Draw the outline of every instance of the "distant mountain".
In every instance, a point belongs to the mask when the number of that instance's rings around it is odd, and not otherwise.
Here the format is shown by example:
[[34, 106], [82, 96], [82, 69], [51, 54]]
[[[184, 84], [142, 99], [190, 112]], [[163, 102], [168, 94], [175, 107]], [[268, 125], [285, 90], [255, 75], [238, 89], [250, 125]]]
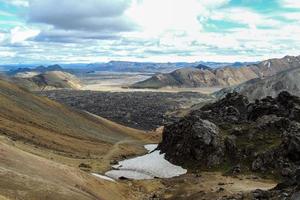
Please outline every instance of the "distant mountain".
[[239, 84], [255, 78], [261, 78], [271, 76], [276, 74], [279, 72], [298, 67], [300, 67], [300, 56], [296, 57], [291, 56], [287, 56], [280, 59], [270, 59], [256, 64], [252, 64], [238, 68], [234, 67], [227, 67], [215, 69], [211, 70], [206, 68], [201, 65], [200, 69], [196, 67], [193, 68], [189, 67], [182, 68], [169, 73], [162, 74], [158, 74], [146, 80], [133, 84], [132, 87], [137, 88], [148, 88], [175, 87], [227, 87]]
[[[163, 63], [155, 62], [141, 62], [119, 61], [110, 61], [105, 63], [88, 63], [90, 64], [82, 63], [62, 63], [46, 67], [40, 64], [6, 64], [0, 65], [0, 71], [6, 71], [8, 75], [14, 75], [18, 73], [27, 72], [40, 71], [40, 73], [47, 71], [65, 71], [73, 74], [80, 73], [86, 73], [96, 71], [121, 72], [147, 72], [154, 73], [152, 72], [168, 73], [177, 69], [185, 67], [194, 67], [200, 64], [212, 68], [218, 68], [231, 66], [232, 67], [239, 67], [251, 64], [255, 64], [255, 62], [236, 62], [232, 63], [228, 62], [215, 62], [207, 61], [185, 62], [167, 62]], [[39, 65], [40, 67], [33, 68], [33, 66], [38, 66]], [[56, 68], [56, 67], [60, 67], [62, 69]], [[53, 69], [50, 68], [54, 67]]]
[[122, 72], [169, 72], [182, 67], [187, 66], [195, 66], [195, 63], [178, 62], [176, 63], [165, 63], [145, 62], [139, 62], [119, 61], [111, 61], [107, 63], [99, 63], [91, 64], [87, 65], [88, 68], [97, 71], [101, 71]]
[[11, 76], [19, 74], [20, 75], [22, 73], [33, 72], [40, 73], [44, 73], [50, 71], [65, 71], [61, 66], [56, 64], [57, 65], [51, 65], [47, 67], [43, 66], [42, 65], [35, 68], [20, 68], [12, 70], [10, 70], [6, 73]]
[[259, 63], [260, 62], [233, 62], [235, 63], [231, 63], [225, 66], [228, 67], [233, 67], [237, 68], [249, 65], [251, 65]]
[[211, 68], [205, 65], [201, 64], [199, 64], [199, 65], [194, 68], [196, 68], [202, 70], [211, 70]]
[[8, 79], [9, 81], [22, 87], [32, 91], [36, 91], [54, 89], [80, 89], [81, 87], [81, 83], [79, 79], [75, 76], [69, 73], [60, 71], [47, 71], [47, 72], [31, 76], [25, 77], [9, 77]]
[[[205, 66], [212, 68], [217, 68], [234, 65], [237, 67], [237, 64], [233, 63], [221, 62], [206, 62], [202, 61], [194, 62], [172, 62], [174, 63], [169, 62], [165, 63], [145, 62], [138, 62], [118, 61], [111, 61], [107, 63], [92, 63], [87, 65], [87, 68], [96, 71], [102, 71], [123, 72], [151, 72], [164, 73], [168, 73], [181, 68], [186, 67]], [[249, 64], [254, 64], [252, 63], [243, 63], [244, 65]], [[242, 61], [238, 63], [242, 64]]]
[[215, 93], [215, 97], [216, 96], [220, 98], [223, 97], [228, 93], [235, 91], [241, 94], [247, 96], [251, 100], [259, 99], [268, 96], [276, 97], [281, 91], [287, 91], [294, 95], [300, 96], [300, 67], [292, 69], [287, 70], [266, 78], [259, 78], [250, 80], [237, 86], [232, 87], [223, 89]]

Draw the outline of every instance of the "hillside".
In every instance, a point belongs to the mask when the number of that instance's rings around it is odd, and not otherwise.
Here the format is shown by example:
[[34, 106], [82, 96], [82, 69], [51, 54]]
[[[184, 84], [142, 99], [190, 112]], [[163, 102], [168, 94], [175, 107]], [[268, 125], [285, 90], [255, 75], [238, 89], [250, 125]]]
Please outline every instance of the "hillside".
[[103, 172], [109, 168], [109, 163], [122, 156], [139, 154], [144, 152], [142, 145], [153, 141], [144, 132], [122, 126], [99, 117], [94, 116], [84, 112], [76, 111], [43, 97], [36, 96], [6, 81], [0, 80], [0, 185], [0, 196], [9, 199], [26, 199], [30, 200], [49, 199], [63, 199], [67, 200], [76, 199], [141, 199], [130, 191], [126, 184], [109, 182], [95, 177], [79, 169], [79, 165], [91, 172]]
[[300, 68], [294, 68], [274, 75], [266, 78], [259, 78], [248, 81], [239, 85], [223, 89], [215, 93], [215, 96], [219, 97], [223, 97], [228, 93], [233, 91], [238, 92], [246, 96], [251, 100], [259, 99], [268, 96], [276, 97], [281, 91], [287, 91], [295, 95], [300, 96]]
[[280, 59], [270, 59], [259, 63], [237, 68], [235, 67], [227, 67], [210, 70], [206, 68], [193, 68], [189, 67], [176, 70], [170, 73], [156, 75], [146, 80], [136, 83], [131, 86], [134, 88], [159, 88], [171, 86], [172, 87], [226, 87], [240, 84], [249, 80], [256, 78], [262, 78], [274, 75], [279, 72], [283, 71], [297, 67], [300, 67], [300, 56], [296, 57], [291, 56], [287, 56]]

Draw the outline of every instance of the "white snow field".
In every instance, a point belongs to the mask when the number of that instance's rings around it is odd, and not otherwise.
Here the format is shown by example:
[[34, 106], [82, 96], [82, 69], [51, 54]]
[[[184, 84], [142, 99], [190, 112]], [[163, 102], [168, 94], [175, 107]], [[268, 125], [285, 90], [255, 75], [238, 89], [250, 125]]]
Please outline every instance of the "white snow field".
[[107, 176], [116, 179], [122, 177], [139, 180], [146, 179], [152, 179], [156, 177], [159, 178], [170, 178], [184, 174], [188, 171], [179, 166], [177, 166], [172, 164], [164, 158], [164, 154], [160, 154], [160, 150], [155, 150], [158, 146], [155, 144], [151, 144], [149, 145], [145, 145], [145, 147], [149, 152], [148, 154], [134, 158], [125, 160], [119, 162], [119, 164], [113, 166], [114, 170], [109, 171], [104, 174]]

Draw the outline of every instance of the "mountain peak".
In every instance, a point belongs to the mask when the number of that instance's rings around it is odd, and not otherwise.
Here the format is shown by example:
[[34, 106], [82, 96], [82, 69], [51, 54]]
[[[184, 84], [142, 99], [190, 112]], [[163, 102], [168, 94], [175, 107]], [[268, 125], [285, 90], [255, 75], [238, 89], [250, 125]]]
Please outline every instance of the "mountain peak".
[[205, 65], [201, 64], [200, 64], [195, 67], [195, 68], [203, 70], [211, 70], [211, 68]]

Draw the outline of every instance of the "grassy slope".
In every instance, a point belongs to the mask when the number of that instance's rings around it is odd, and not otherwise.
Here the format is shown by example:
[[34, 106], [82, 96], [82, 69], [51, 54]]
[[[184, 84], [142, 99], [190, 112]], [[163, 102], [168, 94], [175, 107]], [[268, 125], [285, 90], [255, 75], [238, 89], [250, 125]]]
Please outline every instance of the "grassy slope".
[[138, 198], [128, 190], [128, 186], [118, 183], [107, 183], [107, 181], [99, 180], [78, 169], [79, 163], [88, 163], [91, 167], [91, 171], [101, 172], [107, 169], [111, 160], [118, 158], [123, 155], [133, 155], [145, 152], [141, 145], [154, 141], [150, 136], [141, 131], [124, 127], [104, 119], [85, 113], [73, 110], [46, 98], [38, 97], [0, 79], [0, 197], [12, 199], [19, 197], [23, 199], [64, 199], [126, 199], [129, 197], [132, 199]]

